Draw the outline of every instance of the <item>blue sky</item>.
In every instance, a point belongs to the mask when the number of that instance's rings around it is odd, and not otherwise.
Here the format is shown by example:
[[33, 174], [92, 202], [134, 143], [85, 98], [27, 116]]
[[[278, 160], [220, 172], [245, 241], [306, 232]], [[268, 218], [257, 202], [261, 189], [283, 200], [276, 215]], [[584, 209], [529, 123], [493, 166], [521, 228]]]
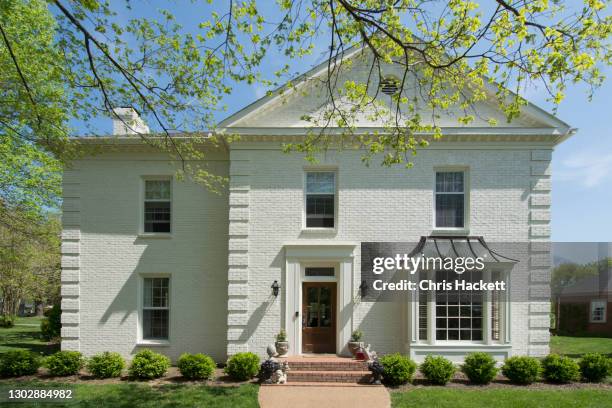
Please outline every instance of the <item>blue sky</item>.
[[[612, 241], [612, 127], [609, 122], [612, 117], [612, 69], [608, 69], [603, 71], [610, 79], [597, 92], [591, 102], [587, 100], [587, 95], [583, 87], [570, 85], [566, 92], [567, 97], [558, 109], [557, 116], [579, 130], [577, 134], [557, 147], [553, 156], [552, 240], [557, 241]], [[216, 117], [220, 120], [264, 95], [266, 89], [258, 85], [252, 86], [240, 83], [224, 101], [227, 107], [226, 112], [217, 112]], [[194, 29], [200, 21], [206, 19], [212, 8], [222, 11], [222, 7], [199, 5], [197, 9], [184, 7], [173, 7], [177, 20], [189, 30]], [[317, 45], [317, 50], [313, 55], [297, 61], [289, 61], [293, 74], [301, 73], [324, 59], [328, 38], [324, 37]], [[271, 49], [262, 67], [262, 72], [272, 72], [282, 66], [287, 62], [285, 57]], [[550, 111], [552, 106], [547, 103], [545, 94], [535, 87], [526, 90], [525, 96], [532, 102]], [[149, 1], [149, 7], [135, 7], [133, 12], [137, 14], [147, 14], [165, 2], [161, 1]], [[100, 123], [100, 132], [110, 132], [110, 119]], [[127, 24], [128, 15], [120, 15], [118, 19]], [[269, 4], [264, 2], [266, 8], [272, 9]], [[225, 8], [225, 2], [221, 2]]]

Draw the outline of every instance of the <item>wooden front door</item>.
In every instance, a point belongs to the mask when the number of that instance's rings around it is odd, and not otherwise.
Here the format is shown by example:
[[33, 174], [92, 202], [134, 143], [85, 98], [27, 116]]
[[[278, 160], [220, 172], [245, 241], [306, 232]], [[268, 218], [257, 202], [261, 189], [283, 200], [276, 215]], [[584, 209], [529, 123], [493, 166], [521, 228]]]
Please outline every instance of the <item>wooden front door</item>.
[[304, 282], [302, 296], [303, 303], [302, 308], [302, 352], [307, 353], [336, 353], [336, 282]]

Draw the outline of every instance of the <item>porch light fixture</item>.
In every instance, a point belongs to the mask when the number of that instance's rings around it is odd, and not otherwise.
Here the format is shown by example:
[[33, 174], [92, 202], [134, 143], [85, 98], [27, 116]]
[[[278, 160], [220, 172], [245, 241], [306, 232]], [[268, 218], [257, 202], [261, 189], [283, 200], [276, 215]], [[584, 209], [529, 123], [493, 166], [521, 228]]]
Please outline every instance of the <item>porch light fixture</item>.
[[273, 284], [271, 286], [274, 297], [277, 297], [279, 293], [281, 286], [279, 285], [277, 280], [274, 280]]
[[365, 280], [363, 280], [360, 285], [359, 287], [361, 295], [362, 298], [366, 296], [367, 294], [367, 290], [368, 288], [367, 284]]

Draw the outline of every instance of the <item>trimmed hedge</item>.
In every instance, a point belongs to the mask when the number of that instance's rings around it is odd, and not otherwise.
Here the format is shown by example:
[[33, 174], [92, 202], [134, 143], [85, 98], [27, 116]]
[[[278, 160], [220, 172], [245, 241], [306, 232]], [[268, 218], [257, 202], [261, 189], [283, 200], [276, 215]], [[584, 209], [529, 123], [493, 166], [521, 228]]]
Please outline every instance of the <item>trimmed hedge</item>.
[[84, 359], [81, 353], [77, 351], [60, 351], [47, 357], [44, 362], [44, 366], [49, 369], [49, 373], [54, 376], [66, 376], [78, 374], [79, 370], [84, 366]]
[[158, 378], [162, 377], [167, 371], [170, 366], [170, 359], [164, 355], [154, 352], [149, 349], [143, 349], [135, 355], [129, 368], [129, 373], [130, 377], [144, 380]]
[[212, 358], [206, 355], [200, 353], [196, 354], [183, 353], [179, 358], [177, 364], [179, 370], [184, 377], [190, 379], [211, 379], [213, 375], [216, 365]]
[[462, 366], [462, 371], [469, 379], [473, 384], [488, 384], [495, 378], [498, 372], [495, 359], [490, 354], [483, 352], [475, 352], [467, 355]]
[[260, 363], [259, 357], [255, 354], [251, 352], [242, 352], [234, 355], [229, 359], [224, 370], [230, 377], [236, 380], [243, 381], [249, 380], [257, 375], [259, 371]]
[[420, 367], [421, 372], [430, 383], [437, 385], [444, 385], [448, 383], [456, 371], [455, 365], [449, 360], [441, 356], [437, 356], [427, 355]]
[[383, 356], [379, 358], [379, 361], [382, 365], [384, 369], [383, 374], [383, 383], [390, 385], [400, 385], [405, 384], [411, 381], [417, 368], [417, 364], [406, 356], [398, 353]]
[[119, 377], [125, 367], [125, 361], [119, 353], [113, 352], [104, 352], [93, 356], [88, 362], [87, 369], [95, 378], [108, 378]]
[[598, 353], [589, 353], [585, 355], [584, 354], [579, 363], [581, 374], [583, 379], [588, 382], [603, 382], [608, 376], [612, 375], [612, 359]]
[[524, 356], [514, 356], [506, 360], [502, 368], [502, 373], [513, 383], [525, 385], [530, 384], [537, 381], [541, 372], [541, 364], [536, 358]]
[[559, 383], [566, 383], [579, 380], [580, 376], [580, 366], [573, 360], [571, 358], [554, 354], [550, 354], [542, 360], [543, 376], [549, 381]]
[[41, 357], [37, 354], [27, 350], [16, 350], [12, 351], [9, 351], [0, 355], [0, 377], [18, 377], [20, 376], [36, 374], [40, 366], [42, 361]]

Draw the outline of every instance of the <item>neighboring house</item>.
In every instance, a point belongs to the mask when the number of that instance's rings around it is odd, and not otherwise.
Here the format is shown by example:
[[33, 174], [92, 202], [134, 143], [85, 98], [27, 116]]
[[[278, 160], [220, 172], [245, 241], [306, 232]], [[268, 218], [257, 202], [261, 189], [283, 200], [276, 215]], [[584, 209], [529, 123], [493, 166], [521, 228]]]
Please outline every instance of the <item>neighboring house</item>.
[[612, 337], [612, 320], [609, 315], [612, 305], [612, 275], [609, 270], [600, 272], [600, 274], [581, 279], [572, 284], [561, 289], [557, 297], [557, 326], [560, 334], [578, 335], [591, 334], [603, 335]]
[[[477, 117], [470, 125], [458, 125], [456, 113], [448, 113], [437, 119], [445, 137], [418, 152], [412, 169], [361, 165], [359, 149], [329, 150], [316, 165], [305, 162], [300, 155], [282, 153], [281, 143], [300, 140], [311, 127], [302, 117], [317, 114], [328, 101], [312, 79], [327, 73], [325, 62], [297, 80], [297, 91], [274, 92], [221, 122], [218, 134], [241, 134], [240, 141], [207, 152], [209, 170], [229, 177], [229, 189], [221, 195], [209, 192], [200, 185], [174, 178], [176, 164], [132, 135], [115, 138], [84, 138], [84, 143], [101, 147], [99, 153], [77, 161], [64, 174], [62, 269], [62, 349], [80, 350], [87, 356], [110, 349], [129, 357], [143, 347], [151, 347], [175, 359], [183, 352], [205, 352], [219, 361], [236, 352], [249, 351], [262, 355], [281, 327], [287, 331], [291, 354], [326, 352], [344, 355], [351, 331], [361, 329], [365, 341], [380, 353], [403, 352], [420, 361], [429, 352], [459, 360], [470, 351], [483, 350], [501, 359], [511, 354], [541, 356], [549, 352], [551, 155], [555, 146], [574, 133], [567, 124], [531, 104], [524, 107], [521, 116], [508, 124], [493, 98], [476, 104]], [[371, 302], [361, 298], [360, 242], [415, 242], [429, 236], [452, 237], [480, 236], [488, 243], [518, 242], [528, 244], [528, 252], [508, 275], [513, 293], [526, 298], [500, 309], [488, 299], [468, 305], [474, 320], [459, 331], [458, 308], [447, 307], [445, 320], [433, 311], [445, 306], [432, 297], [421, 303], [432, 313], [418, 313], [416, 302]], [[368, 75], [367, 55], [358, 59], [354, 54], [345, 57], [356, 59], [338, 83], [348, 78], [365, 81]], [[356, 132], [373, 131], [383, 126], [364, 114], [356, 125]], [[382, 66], [383, 75], [394, 74], [394, 67]], [[499, 126], [490, 126], [488, 117], [498, 118]], [[278, 298], [270, 286], [280, 285]], [[119, 133], [128, 133], [115, 121]]]

